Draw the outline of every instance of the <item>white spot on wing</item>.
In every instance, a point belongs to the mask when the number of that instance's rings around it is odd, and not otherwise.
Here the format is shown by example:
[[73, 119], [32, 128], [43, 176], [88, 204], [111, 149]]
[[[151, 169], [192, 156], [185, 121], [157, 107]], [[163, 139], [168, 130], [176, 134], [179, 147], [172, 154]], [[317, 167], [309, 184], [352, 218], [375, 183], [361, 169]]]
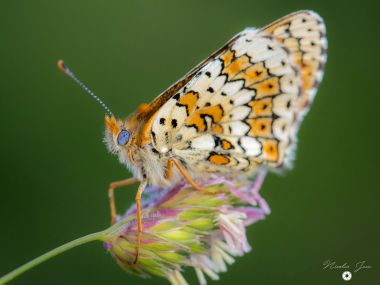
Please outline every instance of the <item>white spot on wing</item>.
[[274, 120], [272, 128], [274, 135], [277, 138], [283, 142], [288, 143], [290, 135], [290, 128], [291, 124], [290, 119], [284, 118], [279, 118], [275, 120]]
[[243, 87], [244, 83], [244, 81], [242, 80], [239, 80], [235, 81], [231, 81], [226, 83], [221, 90], [221, 92], [228, 96], [234, 95], [235, 94]]
[[215, 143], [213, 137], [210, 135], [203, 135], [191, 140], [191, 145], [194, 149], [203, 150], [211, 150], [215, 148]]
[[225, 119], [228, 120], [242, 120], [246, 118], [252, 109], [247, 106], [237, 106], [239, 107], [235, 107], [230, 113], [230, 116], [232, 117]]
[[232, 49], [236, 51], [236, 56], [239, 56], [245, 53], [249, 45], [250, 45], [254, 38], [257, 33], [257, 30], [254, 28], [247, 28], [241, 33], [241, 37], [233, 44]]
[[255, 95], [255, 91], [254, 90], [242, 89], [234, 95], [232, 99], [234, 103], [234, 105], [242, 105], [247, 103], [251, 101], [253, 96]]
[[218, 76], [210, 85], [210, 86], [214, 91], [215, 93], [218, 89], [219, 90], [224, 86], [226, 78], [225, 76]]
[[[205, 92], [206, 90], [214, 80], [221, 72], [222, 66], [221, 62], [218, 60], [213, 60], [202, 69], [202, 75], [194, 80], [194, 82], [190, 82], [188, 86], [191, 86], [191, 90], [201, 93], [201, 92]], [[206, 72], [208, 72], [210, 76], [206, 76]]]
[[[283, 95], [276, 96], [273, 100], [273, 111], [275, 114], [283, 117], [292, 118], [294, 110], [294, 99], [295, 95], [289, 94], [281, 94]], [[288, 104], [290, 104], [290, 106], [288, 109]]]
[[[228, 129], [228, 125], [231, 129], [231, 134], [233, 135], [242, 136], [246, 134], [249, 131], [250, 127], [246, 124], [240, 121], [235, 121], [228, 123], [226, 125]], [[224, 123], [223, 125], [225, 125]]]
[[297, 94], [298, 94], [299, 90], [298, 89], [300, 79], [295, 76], [292, 74], [288, 75], [285, 75], [282, 77], [280, 79], [281, 88], [284, 93]]
[[254, 138], [244, 136], [246, 137], [242, 137], [240, 141], [241, 145], [246, 151], [246, 155], [249, 156], [256, 156], [260, 154], [261, 152], [261, 144]]

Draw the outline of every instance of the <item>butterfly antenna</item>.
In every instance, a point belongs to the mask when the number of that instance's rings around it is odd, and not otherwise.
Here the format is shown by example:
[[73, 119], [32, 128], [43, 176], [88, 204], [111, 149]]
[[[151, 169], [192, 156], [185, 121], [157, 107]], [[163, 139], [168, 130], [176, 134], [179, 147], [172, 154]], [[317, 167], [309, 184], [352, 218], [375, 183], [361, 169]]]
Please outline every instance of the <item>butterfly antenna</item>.
[[97, 101], [106, 111], [110, 116], [114, 116], [112, 112], [104, 102], [91, 90], [77, 78], [74, 74], [68, 67], [64, 62], [63, 60], [59, 60], [57, 63], [57, 66], [59, 70], [63, 73], [67, 75], [71, 78], [85, 91]]

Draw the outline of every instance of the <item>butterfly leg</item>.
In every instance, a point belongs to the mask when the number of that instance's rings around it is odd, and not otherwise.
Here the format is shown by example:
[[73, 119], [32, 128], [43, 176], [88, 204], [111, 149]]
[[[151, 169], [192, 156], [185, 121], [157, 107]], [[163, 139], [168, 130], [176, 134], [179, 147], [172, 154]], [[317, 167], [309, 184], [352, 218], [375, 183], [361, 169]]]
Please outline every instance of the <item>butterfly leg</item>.
[[139, 252], [141, 243], [142, 227], [141, 208], [141, 196], [144, 190], [147, 185], [147, 182], [143, 180], [139, 186], [136, 196], [136, 202], [137, 218], [138, 234], [137, 238], [136, 253], [134, 264], [136, 264], [139, 256]]
[[165, 173], [165, 178], [168, 180], [170, 180], [172, 172], [172, 163], [171, 159], [168, 159]]
[[[206, 190], [200, 186], [195, 182], [192, 179], [185, 168], [174, 158], [169, 158], [168, 164], [169, 162], [172, 163], [173, 163], [184, 177], [187, 182], [195, 189], [203, 193], [214, 194]], [[167, 167], [171, 172], [171, 167]]]
[[120, 187], [127, 186], [134, 183], [138, 182], [138, 179], [134, 177], [127, 179], [110, 183], [108, 191], [109, 200], [110, 204], [111, 220], [111, 224], [113, 224], [116, 222], [117, 214], [115, 203], [114, 192], [115, 189]]

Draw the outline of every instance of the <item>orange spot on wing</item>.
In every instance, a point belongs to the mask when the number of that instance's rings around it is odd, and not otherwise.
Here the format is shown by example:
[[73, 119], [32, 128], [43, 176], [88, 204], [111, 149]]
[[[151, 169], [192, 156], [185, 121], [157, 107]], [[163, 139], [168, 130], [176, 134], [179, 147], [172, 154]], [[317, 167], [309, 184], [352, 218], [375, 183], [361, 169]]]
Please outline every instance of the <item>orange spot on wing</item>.
[[225, 165], [229, 163], [230, 161], [231, 160], [227, 157], [223, 155], [217, 154], [213, 154], [209, 156], [208, 160], [212, 163], [218, 165]]
[[279, 160], [279, 156], [278, 145], [277, 141], [273, 140], [264, 140], [263, 143], [263, 153], [264, 159], [270, 160], [273, 161], [277, 161]]
[[195, 114], [188, 118], [187, 123], [188, 126], [194, 126], [198, 129], [197, 130], [201, 132], [206, 131], [207, 127], [208, 127], [207, 124], [206, 117], [212, 118], [211, 119], [213, 123], [218, 123], [222, 118], [223, 114], [223, 110], [221, 106], [220, 105], [216, 105], [214, 106], [208, 107], [201, 109], [198, 110]]
[[187, 125], [189, 126], [193, 126], [198, 130], [196, 131], [202, 132], [206, 130], [207, 126], [205, 120], [201, 117], [199, 113], [197, 113], [190, 117], [187, 121]]
[[187, 110], [189, 114], [193, 112], [199, 97], [198, 93], [191, 91], [182, 96], [181, 97], [178, 102], [180, 104], [186, 106]]
[[229, 150], [233, 148], [233, 145], [228, 141], [224, 139], [221, 141], [222, 147], [224, 150]]
[[213, 127], [213, 132], [217, 134], [223, 133], [223, 129], [221, 125], [217, 124], [216, 123]]
[[203, 111], [202, 112], [202, 113], [213, 117], [213, 121], [214, 123], [218, 123], [222, 118], [223, 114], [223, 110], [221, 106], [219, 105], [214, 105], [216, 106], [212, 106]]
[[[301, 76], [301, 84], [302, 92], [301, 96], [298, 100], [297, 104], [297, 108], [300, 109], [304, 108], [309, 102], [309, 93], [308, 93], [314, 86], [316, 78], [315, 79], [315, 74], [318, 69], [318, 62], [310, 60], [303, 60], [300, 68], [301, 72], [300, 74]], [[301, 59], [298, 61], [301, 62]]]
[[309, 91], [313, 86], [315, 78], [315, 73], [317, 69], [317, 66], [311, 62], [308, 62], [302, 67], [301, 72], [302, 89], [305, 91]]
[[302, 64], [302, 53], [300, 52], [294, 52], [293, 55], [294, 61], [297, 65], [301, 66]]
[[259, 137], [270, 137], [272, 136], [272, 132], [271, 128], [272, 118], [259, 118], [257, 119], [248, 119], [247, 121], [250, 125], [251, 129], [249, 133], [250, 136]]
[[228, 50], [227, 52], [220, 57], [223, 61], [224, 62], [224, 66], [226, 66], [230, 64], [234, 56], [235, 51]]
[[279, 94], [280, 90], [279, 81], [278, 77], [272, 77], [262, 82], [253, 85], [250, 87], [256, 89], [256, 99], [257, 99], [268, 96], [273, 96]]
[[248, 68], [237, 76], [238, 79], [244, 79], [245, 81], [245, 86], [249, 86], [255, 83], [263, 80], [268, 77], [268, 74], [266, 69], [263, 64], [263, 63], [260, 62], [253, 65]]
[[272, 102], [272, 98], [266, 98], [259, 100], [255, 100], [248, 103], [248, 104], [252, 109], [252, 111], [250, 117], [264, 116], [268, 116], [272, 115], [272, 109], [273, 107]]
[[228, 75], [229, 79], [233, 77], [243, 69], [247, 67], [249, 64], [249, 58], [245, 55], [242, 56], [232, 61], [229, 65], [224, 65], [226, 66], [223, 71], [223, 73]]

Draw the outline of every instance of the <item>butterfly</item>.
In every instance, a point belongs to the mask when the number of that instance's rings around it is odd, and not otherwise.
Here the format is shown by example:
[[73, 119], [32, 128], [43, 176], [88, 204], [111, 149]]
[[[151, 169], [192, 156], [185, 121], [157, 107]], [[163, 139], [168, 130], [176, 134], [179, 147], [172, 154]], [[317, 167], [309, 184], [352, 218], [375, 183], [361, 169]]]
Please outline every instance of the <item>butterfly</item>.
[[[140, 197], [147, 184], [162, 187], [172, 186], [184, 179], [197, 190], [204, 191], [197, 181], [213, 174], [226, 176], [232, 179], [247, 179], [260, 168], [272, 170], [283, 170], [291, 167], [296, 146], [296, 136], [301, 122], [310, 107], [322, 78], [327, 56], [327, 42], [323, 19], [313, 11], [300, 11], [288, 15], [260, 29], [248, 28], [241, 32], [184, 76], [150, 103], [140, 105], [137, 111], [126, 119], [116, 119], [111, 113], [105, 117], [105, 141], [109, 150], [118, 156], [120, 161], [128, 167], [133, 174], [133, 178], [111, 183], [109, 191], [112, 221], [116, 221], [116, 211], [114, 203], [114, 189], [136, 182], [140, 182], [136, 197], [138, 232], [136, 262], [140, 245], [140, 237], [142, 230]], [[60, 68], [67, 73], [71, 72], [61, 61]]]

